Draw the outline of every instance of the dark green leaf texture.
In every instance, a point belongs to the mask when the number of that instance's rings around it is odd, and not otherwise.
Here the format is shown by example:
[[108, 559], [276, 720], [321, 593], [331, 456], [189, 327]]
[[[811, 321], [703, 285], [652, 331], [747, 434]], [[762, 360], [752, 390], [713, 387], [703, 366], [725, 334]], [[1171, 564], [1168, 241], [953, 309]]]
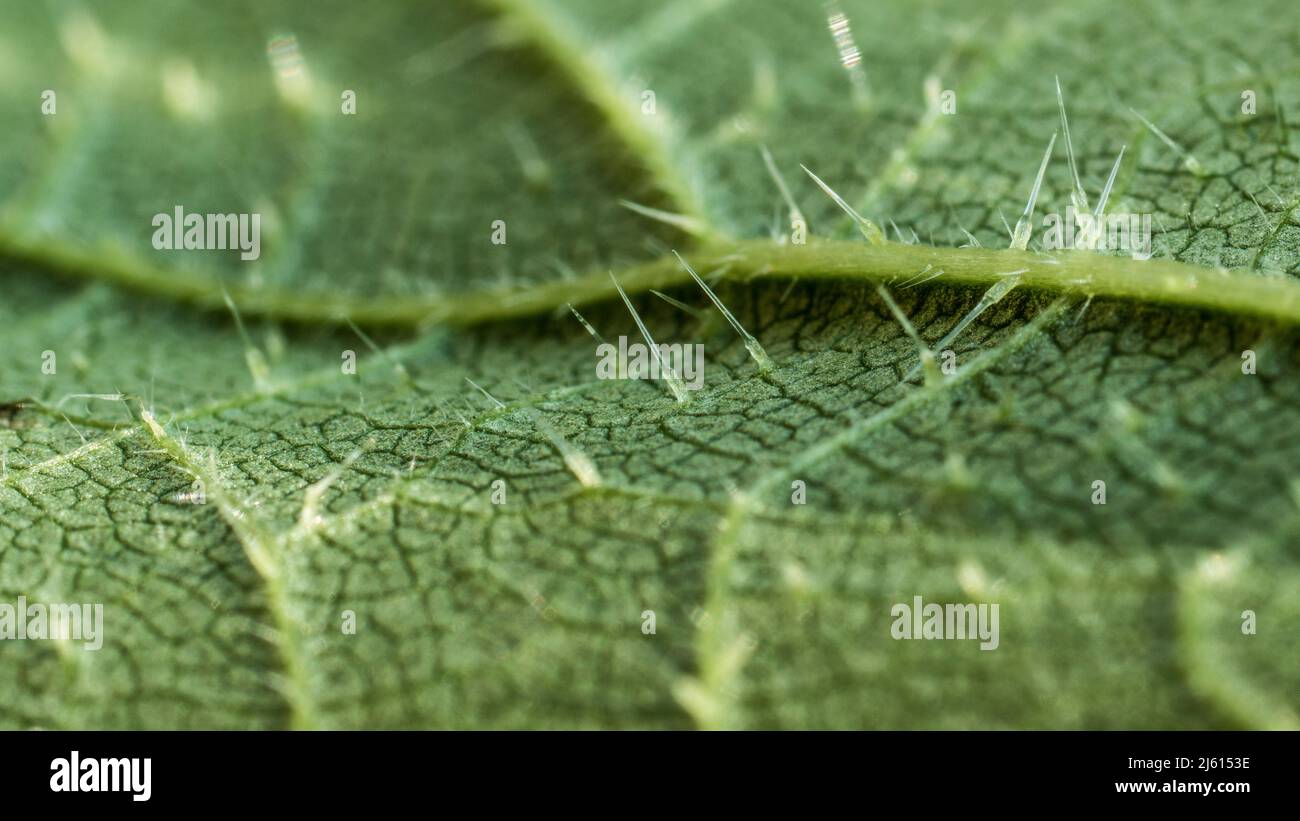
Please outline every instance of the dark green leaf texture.
[[[1299, 726], [1300, 530], [1300, 309], [1295, 15], [1283, 4], [1089, 2], [1029, 13], [1014, 3], [842, 3], [863, 57], [867, 93], [855, 97], [819, 4], [776, 0], [489, 0], [379, 3], [8, 5], [0, 27], [3, 301], [0, 305], [0, 601], [103, 602], [104, 648], [54, 641], [0, 642], [0, 724], [10, 727], [185, 728], [537, 727], [1206, 728]], [[1003, 250], [1058, 117], [1053, 74], [1062, 80], [1084, 187], [1095, 197], [1121, 145], [1128, 145], [1111, 208], [1155, 215], [1157, 258]], [[565, 306], [572, 302], [607, 340], [638, 331], [608, 279], [612, 269], [657, 340], [705, 344], [705, 386], [681, 404], [658, 382], [596, 379], [594, 342]], [[263, 213], [263, 256], [153, 250], [150, 218], [178, 204], [192, 212]], [[893, 641], [890, 607], [918, 595], [931, 602], [999, 602], [1002, 643]], [[1021, 269], [1025, 280], [955, 339], [955, 374], [909, 379], [918, 350], [875, 289], [884, 282], [926, 343], [946, 334], [1000, 275]], [[765, 370], [668, 253], [682, 249], [775, 364]], [[869, 247], [798, 167], [802, 162], [888, 231], [891, 242]], [[769, 147], [812, 231], [807, 246], [786, 243], [787, 210], [759, 148]], [[1039, 211], [1065, 211], [1072, 180], [1059, 143], [1039, 195]], [[288, 86], [266, 61], [267, 40], [294, 34], [305, 72]], [[1127, 112], [1139, 110], [1199, 160], [1200, 175]], [[938, 115], [923, 88], [955, 89], [958, 113]], [[682, 217], [670, 225], [620, 205], [620, 200]], [[57, 91], [57, 114], [40, 114], [42, 90]], [[357, 91], [357, 114], [339, 112], [342, 90]], [[1241, 611], [1258, 614], [1258, 634], [1242, 635]], [[793, 481], [807, 483], [807, 505], [790, 504]], [[489, 241], [496, 219], [509, 225], [507, 245]], [[1255, 115], [1240, 114], [1245, 89], [1259, 96]], [[1107, 504], [1091, 503], [1093, 481], [1106, 481]], [[927, 264], [945, 274], [905, 288]], [[359, 354], [355, 375], [339, 368], [345, 350]], [[1244, 350], [1257, 353], [1258, 373], [1242, 374]], [[642, 611], [656, 611], [656, 633], [642, 634]]]

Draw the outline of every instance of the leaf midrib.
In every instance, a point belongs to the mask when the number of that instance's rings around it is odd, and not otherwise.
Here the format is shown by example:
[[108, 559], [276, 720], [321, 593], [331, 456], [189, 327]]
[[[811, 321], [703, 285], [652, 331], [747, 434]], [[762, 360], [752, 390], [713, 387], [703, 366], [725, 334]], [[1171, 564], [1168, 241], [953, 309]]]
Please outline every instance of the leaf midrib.
[[[1082, 251], [1067, 251], [1055, 254], [974, 248], [954, 248], [886, 242], [876, 246], [828, 239], [798, 246], [776, 244], [764, 239], [707, 244], [687, 252], [689, 261], [699, 270], [722, 269], [721, 279], [740, 281], [796, 279], [883, 282], [912, 276], [929, 265], [945, 273], [928, 284], [988, 285], [1006, 273], [1026, 268], [1020, 286], [1049, 292], [1116, 298], [1261, 317], [1289, 324], [1300, 323], [1300, 281], [1290, 277], [1214, 268], [1163, 259], [1137, 260]], [[356, 299], [327, 294], [310, 295], [259, 288], [227, 287], [242, 314], [313, 325], [354, 323], [364, 326], [414, 329], [433, 325], [466, 326], [547, 313], [568, 303], [579, 305], [617, 298], [606, 268], [571, 279], [434, 297], [413, 295]], [[0, 255], [68, 276], [109, 283], [130, 290], [218, 311], [226, 311], [221, 285], [145, 266], [123, 256], [87, 254], [71, 250], [56, 250], [0, 237]], [[629, 293], [674, 287], [689, 282], [689, 277], [672, 256], [618, 270], [618, 280]]]

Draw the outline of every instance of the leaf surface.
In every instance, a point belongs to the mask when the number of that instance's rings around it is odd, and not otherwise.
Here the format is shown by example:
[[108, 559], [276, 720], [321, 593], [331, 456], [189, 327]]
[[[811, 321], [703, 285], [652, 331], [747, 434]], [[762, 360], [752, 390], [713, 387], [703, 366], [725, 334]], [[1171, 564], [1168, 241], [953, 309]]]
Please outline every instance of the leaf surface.
[[[1300, 386], [1296, 385], [1300, 228], [1295, 219], [1294, 27], [1208, 3], [1139, 6], [1100, 2], [1030, 19], [1009, 4], [845, 3], [867, 84], [856, 93], [817, 3], [496, 1], [490, 3], [250, 4], [245, 15], [203, 6], [7, 9], [0, 103], [14, 128], [0, 152], [4, 288], [0, 382], [0, 601], [103, 602], [104, 648], [35, 641], [0, 643], [0, 722], [12, 727], [751, 727], [994, 728], [1296, 727], [1300, 676], [1294, 654]], [[1074, 251], [1004, 250], [1058, 116], [1053, 73], [1061, 77], [1084, 189], [1095, 198], [1122, 144], [1128, 146], [1110, 208], [1154, 215], [1156, 260]], [[679, 403], [660, 382], [596, 378], [596, 343], [565, 306], [574, 303], [603, 339], [640, 336], [609, 280], [611, 269], [657, 341], [704, 344], [704, 387]], [[188, 211], [263, 214], [263, 256], [154, 250], [150, 218], [179, 204]], [[923, 601], [999, 603], [1001, 644], [892, 640], [892, 605]], [[875, 287], [883, 283], [924, 342], [934, 346], [1010, 271], [1022, 279], [951, 342], [956, 373], [911, 378], [919, 351]], [[890, 242], [868, 246], [798, 165], [802, 162], [888, 232]], [[766, 370], [668, 251], [679, 248], [775, 364]], [[1066, 210], [1072, 176], [1058, 144], [1039, 195], [1039, 213]], [[790, 244], [788, 207], [761, 158], [765, 145], [811, 230], [808, 245]], [[1127, 111], [1139, 110], [1199, 160], [1199, 175]], [[937, 114], [925, 88], [957, 90], [957, 114]], [[58, 91], [58, 114], [40, 115], [42, 89]], [[1240, 115], [1243, 88], [1258, 92], [1257, 114]], [[1258, 613], [1258, 634], [1242, 634], [1242, 610]], [[341, 113], [342, 90], [357, 91], [357, 114]], [[302, 63], [285, 78], [288, 34]], [[506, 221], [508, 243], [492, 244], [493, 220]]]

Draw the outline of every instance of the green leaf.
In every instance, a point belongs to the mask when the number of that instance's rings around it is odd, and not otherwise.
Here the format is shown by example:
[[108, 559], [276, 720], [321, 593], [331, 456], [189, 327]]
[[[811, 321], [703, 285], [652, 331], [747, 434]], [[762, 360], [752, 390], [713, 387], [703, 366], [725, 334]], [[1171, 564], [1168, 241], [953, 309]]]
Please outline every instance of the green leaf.
[[[3, 301], [0, 305], [0, 602], [102, 603], [103, 648], [58, 639], [0, 642], [0, 723], [13, 728], [542, 727], [1198, 728], [1296, 727], [1300, 673], [1294, 661], [1298, 515], [1300, 270], [1293, 44], [1284, 11], [1094, 2], [1031, 17], [1004, 3], [872, 3], [461, 1], [86, 8], [71, 3], [4, 11], [0, 105], [11, 130], [0, 153]], [[1007, 249], [1049, 139], [1061, 126], [1053, 74], [1060, 78], [1081, 185], [1094, 202], [1125, 145], [1107, 211], [1153, 215], [1155, 257], [1043, 247], [1042, 214], [1066, 212], [1074, 186], [1062, 132], [1046, 166], [1028, 249]], [[610, 272], [656, 342], [704, 344], [703, 386], [680, 401], [660, 381], [598, 379], [596, 335], [641, 340]], [[189, 213], [260, 213], [262, 252], [156, 250], [151, 219], [179, 205]], [[971, 641], [895, 641], [893, 606], [924, 602], [998, 604], [1001, 634], [995, 651]], [[873, 244], [800, 167], [801, 163], [890, 238]], [[845, 69], [827, 15], [847, 18], [861, 70]], [[678, 249], [716, 296], [705, 293], [670, 252]], [[790, 236], [795, 215], [810, 228], [806, 245]]]

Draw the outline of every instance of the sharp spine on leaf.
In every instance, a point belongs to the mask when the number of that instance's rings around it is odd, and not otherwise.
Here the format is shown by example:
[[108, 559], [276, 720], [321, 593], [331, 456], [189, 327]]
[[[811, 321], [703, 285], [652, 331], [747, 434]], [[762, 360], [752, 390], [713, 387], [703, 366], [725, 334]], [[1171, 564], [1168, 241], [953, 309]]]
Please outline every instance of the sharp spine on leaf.
[[609, 275], [618, 292], [632, 315], [650, 351], [654, 357], [660, 368], [660, 372], [665, 375], [665, 381], [674, 397], [680, 404], [688, 401], [689, 395], [682, 381], [668, 363], [664, 362], [660, 354], [659, 349], [642, 320], [614, 275], [610, 270]]
[[[948, 347], [962, 331], [990, 307], [998, 302], [1018, 284], [1021, 275], [1026, 273], [1029, 269], [1021, 269], [1000, 275], [1001, 279], [988, 289], [977, 304], [936, 344], [935, 348], [942, 351]], [[919, 370], [919, 365], [909, 372], [904, 379], [910, 379]]]
[[1042, 160], [1024, 212], [1015, 227], [1010, 248], [1018, 250], [1025, 250], [1032, 233], [1032, 217], [1034, 209], [1044, 176], [1046, 168], [1051, 156], [1057, 134], [1054, 132]]
[[[1122, 146], [1106, 182], [1092, 216], [1092, 222], [1087, 231], [1082, 231], [1076, 242], [1076, 247], [1083, 249], [1095, 249], [1101, 241], [1105, 228], [1103, 221], [1105, 211], [1126, 147]], [[1076, 214], [1076, 220], [1081, 222], [1078, 216]]]
[[894, 300], [886, 287], [882, 284], [877, 284], [876, 291], [917, 348], [920, 359], [919, 366], [925, 370], [927, 382], [936, 382], [940, 376], [932, 351], [923, 341], [908, 318]]
[[760, 370], [769, 370], [774, 367], [772, 362], [757, 339], [744, 329], [738, 321], [702, 279], [675, 250], [674, 255], [692, 278], [705, 292], [708, 297], [724, 316], [732, 327], [741, 337], [747, 350], [758, 365]]
[[374, 354], [389, 361], [393, 366], [395, 372], [405, 379], [410, 380], [409, 373], [401, 362], [391, 357], [389, 353], [381, 348], [349, 318], [345, 318], [345, 322], [350, 328]]
[[765, 145], [761, 145], [760, 150], [764, 163], [788, 208], [791, 223], [801, 222], [806, 226], [806, 221], [801, 211], [795, 201], [769, 150]]
[[[902, 288], [907, 288], [910, 283], [918, 281], [932, 270], [933, 266], [932, 264], [928, 264], [920, 272], [910, 277], [899, 286]], [[894, 280], [890, 280], [890, 285], [894, 284]]]
[[1253, 203], [1255, 204], [1258, 211], [1267, 224], [1268, 218], [1262, 207], [1253, 193], [1247, 192]]
[[300, 532], [309, 532], [324, 522], [319, 510], [320, 503], [329, 487], [365, 452], [367, 446], [363, 445], [354, 450], [343, 462], [330, 470], [323, 478], [308, 486], [304, 493], [304, 499], [299, 518], [298, 528]]
[[[601, 475], [588, 455], [570, 444], [537, 408], [524, 408], [524, 414], [559, 452], [564, 464], [584, 487], [595, 487], [601, 483]], [[470, 378], [465, 376], [465, 380], [495, 405], [500, 412], [506, 410], [506, 403], [492, 395]]]
[[601, 485], [602, 480], [595, 464], [587, 455], [575, 447], [553, 427], [537, 408], [530, 407], [524, 409], [525, 414], [535, 425], [559, 452], [566, 466], [584, 487], [595, 487]]
[[164, 429], [157, 421], [153, 413], [141, 406], [140, 413], [140, 417], [155, 439], [161, 440], [165, 438], [166, 434]]
[[669, 295], [651, 288], [649, 292], [659, 297], [669, 304], [685, 312], [694, 317], [698, 318], [702, 314], [699, 310]]
[[1091, 303], [1095, 295], [1089, 294], [1084, 303], [1078, 312], [1075, 317], [1074, 322], [1076, 324], [1081, 320]]
[[87, 441], [85, 437], [72, 421], [64, 414], [60, 411], [59, 413], [65, 421], [74, 431], [79, 437], [83, 446], [87, 444]]
[[1285, 206], [1286, 204], [1282, 197], [1275, 191], [1269, 183], [1265, 181], [1264, 184], [1267, 189], [1272, 193], [1276, 201], [1279, 206]]
[[570, 311], [591, 336], [601, 344], [605, 344], [605, 340], [594, 328], [577, 310], [571, 303], [566, 303]]
[[[1001, 299], [1017, 285], [1021, 276], [1029, 269], [1020, 269], [1000, 275], [1002, 278], [988, 289], [978, 302], [934, 347], [941, 351], [946, 349], [958, 335], [986, 310]], [[1025, 209], [1012, 234], [1011, 248], [1015, 250], [1026, 250], [1032, 232], [1032, 215], [1048, 162], [1049, 162], [1057, 135], [1054, 133], [1045, 152]], [[905, 375], [904, 381], [911, 379], [921, 367], [920, 363]]]
[[549, 184], [552, 177], [552, 171], [539, 150], [536, 143], [526, 129], [520, 125], [508, 130], [506, 135], [515, 154], [526, 181], [535, 187], [543, 187]]
[[871, 245], [885, 243], [884, 234], [876, 224], [861, 215], [854, 209], [828, 185], [805, 165], [800, 166], [826, 194], [847, 214], [853, 219], [859, 230]]
[[91, 399], [111, 401], [120, 401], [126, 398], [124, 394], [120, 393], [105, 394], [85, 393], [74, 393], [63, 396], [53, 407], [55, 410], [59, 410], [66, 402], [72, 399]]
[[1206, 172], [1197, 159], [1185, 148], [1166, 134], [1153, 123], [1138, 112], [1130, 107], [1130, 112], [1136, 117], [1159, 139], [1168, 147], [1181, 157], [1185, 168], [1196, 176], [1203, 176]]
[[1123, 145], [1112, 168], [1101, 194], [1098, 203], [1094, 212], [1094, 217], [1100, 218], [1104, 214], [1104, 210], [1109, 198], [1111, 192], [1127, 146]]
[[[535, 425], [559, 452], [568, 469], [572, 472], [582, 485], [589, 487], [600, 485], [601, 479], [593, 461], [570, 443], [549, 423], [538, 409], [533, 407], [525, 407], [522, 412]], [[506, 405], [472, 380], [466, 377], [466, 381], [485, 396], [500, 410], [506, 409]]]
[[957, 224], [959, 228], [966, 237], [971, 247], [982, 247], [982, 245], [976, 237], [968, 231], [957, 217], [954, 211], [950, 208], [950, 215], [953, 220]]
[[1071, 195], [1076, 213], [1081, 214], [1087, 213], [1088, 209], [1087, 197], [1081, 181], [1072, 144], [1059, 76], [1055, 78], [1058, 104], [1060, 116], [1065, 142], [1068, 162], [1070, 167], [1074, 187]]
[[944, 269], [937, 269], [932, 273], [926, 275], [931, 266], [927, 265], [926, 269], [916, 276], [910, 279], [900, 287], [906, 289], [910, 289], [930, 281], [944, 274]]
[[899, 227], [892, 218], [889, 221], [890, 226], [894, 229], [899, 241], [904, 244], [919, 244], [919, 238], [913, 229], [908, 229], [912, 231], [912, 237], [910, 240], [906, 238]]
[[687, 233], [697, 236], [705, 236], [709, 230], [696, 218], [659, 209], [626, 200], [619, 200], [620, 205], [638, 214], [675, 227]]
[[254, 381], [254, 386], [259, 392], [269, 388], [269, 369], [262, 351], [253, 344], [243, 324], [242, 319], [234, 302], [226, 289], [222, 285], [222, 296], [236, 323], [238, 331], [243, 341], [246, 364], [249, 369]]
[[483, 394], [487, 398], [496, 405], [497, 409], [504, 409], [507, 405], [498, 400], [487, 391], [472, 380], [467, 377], [465, 377], [466, 382]]

